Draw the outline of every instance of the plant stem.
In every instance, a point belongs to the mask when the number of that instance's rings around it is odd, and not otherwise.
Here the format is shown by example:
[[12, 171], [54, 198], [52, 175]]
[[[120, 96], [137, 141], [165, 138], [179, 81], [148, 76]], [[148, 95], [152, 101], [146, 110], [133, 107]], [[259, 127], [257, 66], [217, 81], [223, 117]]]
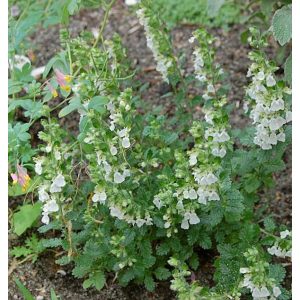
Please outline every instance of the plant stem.
[[102, 39], [103, 39], [102, 35], [108, 20], [109, 13], [116, 0], [112, 0], [107, 7], [105, 13], [103, 21], [100, 25], [99, 28], [99, 33], [97, 38], [94, 43], [92, 48], [95, 48], [98, 44], [101, 38]]

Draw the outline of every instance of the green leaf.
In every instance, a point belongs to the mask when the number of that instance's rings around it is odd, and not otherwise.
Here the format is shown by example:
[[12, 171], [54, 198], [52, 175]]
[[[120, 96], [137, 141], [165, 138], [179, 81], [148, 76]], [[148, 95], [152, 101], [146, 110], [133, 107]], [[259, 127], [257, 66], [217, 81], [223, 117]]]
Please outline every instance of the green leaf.
[[274, 15], [272, 21], [272, 29], [275, 40], [277, 40], [281, 46], [282, 46], [289, 42], [292, 37], [292, 5], [287, 5], [277, 10]]
[[109, 101], [110, 100], [106, 97], [102, 96], [94, 96], [90, 101], [88, 107], [89, 109], [93, 109], [100, 113], [106, 112], [105, 111], [105, 103], [106, 105]]
[[155, 283], [152, 277], [153, 276], [147, 275], [146, 274], [144, 281], [145, 286], [148, 291], [154, 291], [155, 287]]
[[169, 145], [171, 144], [178, 139], [178, 134], [174, 132], [170, 134], [167, 134], [164, 138], [164, 140], [168, 146]]
[[291, 85], [292, 83], [292, 52], [286, 60], [284, 66], [284, 77], [286, 82]]
[[272, 15], [273, 7], [274, 5], [276, 0], [262, 0], [261, 3], [261, 10], [265, 16], [270, 17], [271, 13]]
[[31, 249], [27, 248], [23, 246], [17, 246], [19, 247], [14, 247], [10, 252], [11, 255], [17, 258], [21, 257], [22, 256], [26, 257], [32, 253]]
[[74, 15], [76, 11], [77, 12], [79, 9], [79, 7], [81, 0], [71, 0], [70, 3], [69, 2], [67, 9], [68, 7], [68, 11], [70, 15]]
[[15, 278], [14, 279], [14, 280], [20, 292], [24, 298], [26, 300], [35, 300], [33, 296], [29, 290], [25, 287], [19, 279]]
[[13, 215], [13, 219], [14, 231], [17, 235], [21, 235], [23, 233], [35, 223], [35, 222], [41, 214], [41, 206], [42, 206], [40, 202], [38, 202], [33, 205], [27, 204], [22, 206], [18, 212]]
[[52, 287], [50, 292], [51, 300], [58, 300], [58, 298], [53, 288]]
[[102, 271], [98, 271], [90, 275], [90, 277], [83, 282], [83, 288], [86, 289], [90, 287], [94, 287], [98, 290], [101, 290], [104, 286], [106, 279], [105, 281], [105, 276], [103, 272]]
[[207, 13], [209, 17], [215, 17], [217, 16], [220, 9], [225, 2], [225, 0], [208, 0], [207, 3]]
[[257, 190], [259, 187], [261, 183], [261, 182], [257, 177], [255, 174], [250, 176], [245, 180], [244, 185], [244, 187], [247, 193], [251, 193]]
[[168, 279], [171, 275], [171, 272], [166, 268], [162, 267], [158, 267], [155, 271], [154, 273], [155, 273], [156, 278], [160, 280], [164, 280]]
[[91, 288], [89, 287], [93, 286], [94, 281], [93, 280], [92, 278], [87, 278], [89, 279], [84, 280], [83, 284], [83, 288], [86, 289]]
[[277, 284], [281, 283], [284, 279], [286, 274], [285, 268], [281, 265], [277, 264], [273, 265], [270, 265], [269, 268], [269, 277], [275, 279], [275, 280]]
[[274, 221], [269, 215], [268, 217], [264, 219], [264, 226], [266, 230], [267, 231], [269, 232], [273, 232], [275, 230], [276, 226]]
[[21, 82], [12, 80], [13, 79], [9, 79], [8, 82], [8, 96], [19, 92], [22, 90], [23, 84]]
[[82, 105], [79, 97], [75, 97], [73, 98], [72, 98], [67, 106], [62, 109], [59, 113], [59, 118], [60, 118], [64, 117], [72, 112], [77, 109], [82, 107]]

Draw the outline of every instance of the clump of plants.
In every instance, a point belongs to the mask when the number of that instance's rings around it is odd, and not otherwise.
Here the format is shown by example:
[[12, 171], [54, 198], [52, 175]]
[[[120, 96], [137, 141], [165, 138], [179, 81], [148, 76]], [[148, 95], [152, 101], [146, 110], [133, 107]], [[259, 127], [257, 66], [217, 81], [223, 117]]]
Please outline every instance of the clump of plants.
[[[277, 66], [268, 59], [263, 49], [267, 46], [269, 32], [262, 33], [252, 27], [248, 41], [252, 48], [249, 57], [251, 61], [248, 72], [249, 84], [245, 89], [245, 110], [254, 123], [245, 129], [230, 128], [225, 71], [215, 61], [214, 37], [202, 29], [197, 29], [189, 39], [193, 51], [194, 75], [189, 77], [182, 68], [172, 50], [172, 43], [160, 20], [146, 1], [139, 4], [137, 15], [142, 26], [162, 80], [169, 84], [175, 112], [171, 118], [156, 111], [147, 111], [142, 115], [137, 108], [143, 107], [143, 99], [134, 81], [135, 77], [120, 37], [116, 35], [107, 40], [102, 34], [114, 1], [104, 4], [105, 14], [96, 40], [89, 32], [71, 39], [67, 28], [60, 31], [62, 51], [52, 58], [46, 67], [41, 81], [36, 81], [29, 75], [31, 66], [26, 63], [19, 69], [12, 59], [9, 109], [11, 116], [9, 130], [9, 158], [11, 178], [10, 191], [12, 195], [34, 194], [35, 205], [29, 205], [36, 213], [35, 219], [22, 224], [22, 208], [12, 226], [18, 226], [19, 235], [35, 222], [39, 224], [39, 233], [43, 238], [22, 248], [15, 248], [12, 254], [18, 257], [29, 255], [35, 260], [40, 252], [48, 248], [59, 248], [63, 254], [55, 261], [61, 265], [72, 264], [74, 277], [83, 279], [83, 288], [103, 289], [107, 273], [113, 273], [117, 282], [124, 286], [132, 282], [144, 285], [151, 292], [160, 280], [171, 280], [171, 290], [176, 291], [179, 299], [241, 299], [242, 295], [250, 295], [255, 299], [289, 299], [290, 293], [283, 286], [285, 271], [282, 263], [291, 260], [291, 232], [283, 225], [276, 225], [269, 215], [258, 221], [255, 206], [260, 200], [260, 191], [274, 187], [273, 174], [286, 168], [282, 157], [291, 141], [291, 90], [284, 81], [276, 76]], [[209, 287], [196, 278], [194, 272], [202, 267], [200, 263], [201, 253], [213, 253], [212, 265], [214, 285]], [[68, 132], [58, 120], [71, 114], [78, 115], [78, 132]], [[29, 130], [34, 123], [40, 123], [43, 129], [38, 132], [39, 145], [31, 148]], [[21, 107], [28, 122], [23, 123], [14, 121], [14, 112]], [[189, 92], [191, 86], [198, 86], [202, 89], [195, 101], [190, 101]], [[202, 106], [203, 117], [194, 116], [195, 106]], [[28, 206], [23, 215], [28, 216], [31, 212]], [[51, 231], [53, 238], [47, 238], [45, 234]]]

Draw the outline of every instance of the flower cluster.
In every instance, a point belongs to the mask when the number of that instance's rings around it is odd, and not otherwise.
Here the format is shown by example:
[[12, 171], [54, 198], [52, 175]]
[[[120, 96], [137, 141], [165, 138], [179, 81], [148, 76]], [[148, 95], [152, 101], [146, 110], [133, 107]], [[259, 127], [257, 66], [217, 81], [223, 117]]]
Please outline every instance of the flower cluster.
[[268, 248], [267, 251], [268, 249], [269, 254], [274, 255], [281, 258], [290, 257], [291, 259], [292, 255], [291, 242], [291, 237], [292, 235], [290, 231], [289, 230], [285, 230], [285, 231], [280, 232], [280, 238], [276, 239], [276, 240], [273, 246]]
[[35, 171], [40, 180], [40, 184], [38, 190], [38, 198], [43, 204], [42, 219], [42, 223], [49, 224], [50, 220], [49, 214], [57, 213], [65, 200], [64, 193], [64, 187], [67, 185], [66, 180], [62, 170], [62, 165], [68, 161], [69, 171], [72, 169], [72, 160], [75, 155], [74, 151], [70, 151], [66, 150], [66, 144], [60, 142], [63, 137], [63, 131], [57, 123], [53, 121], [48, 122], [42, 121], [45, 131], [39, 133], [39, 138], [48, 144], [41, 146], [41, 151], [45, 153], [45, 156], [34, 157], [35, 165]]
[[50, 219], [49, 216], [50, 213], [58, 212], [59, 208], [58, 204], [61, 200], [59, 193], [62, 192], [62, 189], [66, 184], [64, 176], [62, 174], [58, 174], [55, 178], [53, 178], [49, 187], [49, 183], [44, 182], [44, 185], [40, 186], [38, 191], [39, 199], [43, 204], [43, 210], [42, 214], [43, 216], [41, 221], [46, 224], [49, 224]]
[[[292, 120], [292, 114], [290, 110], [290, 105], [286, 98], [287, 94], [291, 94], [291, 90], [285, 86], [276, 81], [275, 72], [278, 68], [273, 63], [268, 60], [263, 52], [259, 51], [253, 51], [249, 53], [249, 57], [252, 62], [248, 70], [247, 77], [251, 77], [251, 81], [246, 91], [248, 99], [244, 106], [245, 112], [250, 111], [250, 118], [252, 119], [256, 129], [254, 140], [254, 143], [260, 146], [264, 150], [270, 149], [279, 142], [285, 142], [285, 135], [283, 126]], [[250, 37], [250, 44], [253, 46], [257, 45], [256, 41], [254, 37]]]
[[253, 299], [258, 300], [260, 299], [265, 300], [267, 299], [274, 300], [281, 295], [281, 289], [275, 284], [275, 280], [273, 278], [269, 278], [268, 274], [269, 264], [260, 258], [258, 250], [255, 248], [250, 248], [244, 255], [246, 259], [250, 266], [248, 267], [240, 268], [240, 273], [243, 274], [244, 279], [241, 283], [241, 287], [245, 287], [251, 290]]
[[[134, 142], [130, 135], [131, 127], [133, 123], [132, 100], [132, 93], [131, 89], [126, 89], [117, 96], [111, 95], [107, 95], [108, 101], [106, 107], [108, 114], [106, 121], [103, 118], [101, 129], [95, 127], [91, 124], [84, 140], [85, 143], [93, 146], [95, 152], [87, 155], [89, 162], [89, 174], [92, 181], [96, 184], [92, 200], [95, 204], [99, 203], [108, 207], [112, 217], [122, 220], [132, 225], [140, 227], [144, 225], [152, 225], [152, 219], [149, 213], [141, 206], [134, 202], [132, 192], [129, 185], [133, 182], [139, 183], [139, 176], [136, 170], [127, 161], [128, 156], [127, 152], [129, 149], [134, 152]], [[89, 111], [87, 116], [93, 120], [98, 118], [98, 114]]]
[[[219, 174], [221, 170], [221, 160], [225, 155], [230, 146], [230, 137], [227, 130], [229, 128], [228, 119], [224, 111], [224, 107], [227, 103], [225, 95], [219, 95], [218, 90], [215, 84], [223, 73], [219, 65], [214, 66], [214, 51], [210, 46], [213, 41], [212, 37], [204, 31], [198, 29], [190, 40], [191, 43], [197, 39], [200, 45], [194, 52], [195, 57], [194, 63], [196, 78], [204, 85], [205, 89], [203, 97], [206, 101], [204, 109], [206, 113], [205, 117], [206, 123], [204, 126], [201, 121], [195, 121], [190, 130], [195, 142], [193, 148], [187, 151], [188, 159], [180, 151], [175, 152], [176, 165], [175, 166], [175, 177], [174, 182], [168, 185], [168, 189], [163, 189], [154, 198], [153, 202], [158, 209], [165, 207], [166, 211], [163, 217], [165, 222], [165, 228], [169, 228], [172, 222], [171, 209], [168, 209], [175, 199], [176, 203], [176, 212], [182, 216], [181, 229], [189, 229], [189, 226], [200, 223], [200, 219], [196, 212], [202, 205], [206, 205], [209, 201], [219, 201], [221, 197], [219, 191]], [[168, 190], [174, 190], [173, 194]], [[179, 183], [181, 179], [183, 182]]]
[[143, 6], [136, 12], [140, 23], [144, 28], [147, 41], [147, 45], [151, 50], [153, 54], [155, 60], [157, 64], [156, 70], [161, 73], [162, 77], [165, 82], [169, 83], [169, 79], [170, 75], [176, 68], [176, 63], [172, 54], [169, 43], [168, 38], [162, 31], [158, 30], [160, 23], [158, 19], [148, 7], [140, 5]]

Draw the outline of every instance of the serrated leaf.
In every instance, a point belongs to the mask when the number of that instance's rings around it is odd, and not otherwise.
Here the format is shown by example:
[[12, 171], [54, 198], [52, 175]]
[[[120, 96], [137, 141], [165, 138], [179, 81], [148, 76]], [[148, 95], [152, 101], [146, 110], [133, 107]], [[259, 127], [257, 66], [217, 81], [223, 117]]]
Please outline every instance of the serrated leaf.
[[276, 11], [273, 17], [272, 22], [272, 28], [273, 34], [275, 38], [279, 43], [282, 46], [289, 42], [292, 37], [292, 5], [286, 5]]
[[98, 290], [100, 290], [104, 287], [105, 281], [106, 281], [105, 276], [103, 272], [99, 271], [100, 272], [96, 272], [93, 277], [94, 281], [95, 288]]
[[171, 275], [171, 272], [166, 268], [162, 267], [158, 267], [155, 271], [154, 273], [155, 273], [156, 278], [160, 280], [164, 280], [168, 279]]
[[10, 249], [10, 254], [17, 258], [21, 257], [22, 256], [26, 257], [27, 256], [31, 254], [32, 252], [31, 250], [23, 246], [19, 246], [21, 247], [14, 247], [11, 251]]
[[264, 219], [264, 226], [266, 230], [266, 231], [271, 232], [273, 232], [275, 230], [276, 226], [276, 225], [274, 221], [271, 217], [268, 217]]
[[286, 82], [291, 85], [292, 83], [292, 52], [286, 60], [284, 66], [284, 77]]
[[167, 255], [169, 253], [170, 249], [169, 245], [167, 243], [163, 243], [159, 245], [158, 245], [156, 249], [157, 256], [158, 255], [163, 256], [163, 255]]
[[13, 215], [13, 219], [14, 231], [17, 235], [21, 235], [23, 233], [35, 223], [35, 222], [41, 214], [41, 204], [42, 203], [38, 202], [33, 205], [26, 204], [26, 205], [21, 206], [20, 210], [16, 213]]
[[146, 275], [148, 276], [145, 276], [144, 282], [145, 286], [148, 291], [154, 291], [155, 287], [155, 283], [152, 277], [153, 276]]
[[270, 265], [269, 268], [269, 277], [275, 279], [276, 283], [278, 284], [282, 282], [285, 277], [286, 272], [284, 267], [282, 265], [276, 264], [274, 265]]

